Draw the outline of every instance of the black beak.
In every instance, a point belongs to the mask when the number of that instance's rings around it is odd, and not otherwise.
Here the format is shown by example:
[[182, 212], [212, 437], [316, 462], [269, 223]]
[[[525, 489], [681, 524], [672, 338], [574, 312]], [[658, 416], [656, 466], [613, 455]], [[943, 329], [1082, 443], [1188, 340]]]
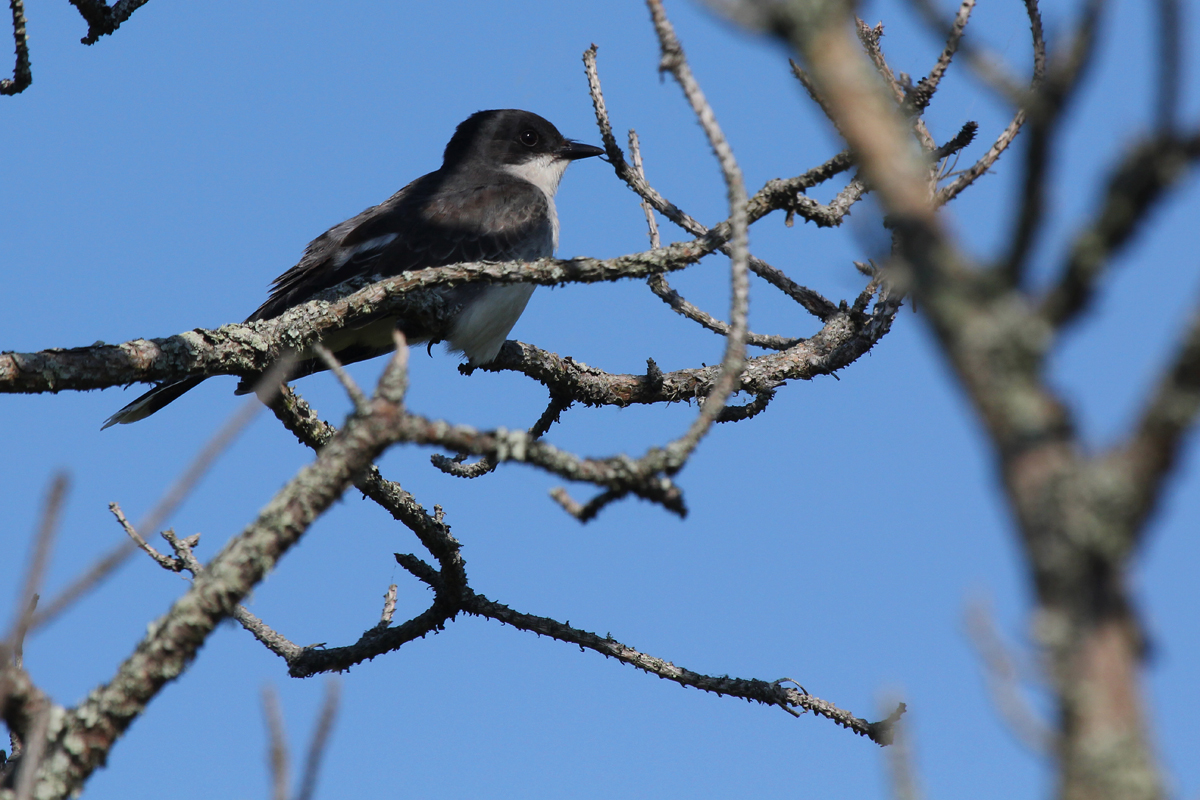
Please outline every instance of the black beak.
[[602, 155], [605, 151], [601, 148], [586, 144], [568, 140], [565, 146], [559, 150], [558, 155], [563, 158], [570, 160], [575, 160]]

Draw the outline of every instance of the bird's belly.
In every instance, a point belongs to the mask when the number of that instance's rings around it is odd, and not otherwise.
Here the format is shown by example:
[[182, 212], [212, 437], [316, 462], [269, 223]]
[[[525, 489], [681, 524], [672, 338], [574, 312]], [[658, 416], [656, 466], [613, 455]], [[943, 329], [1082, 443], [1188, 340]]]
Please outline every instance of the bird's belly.
[[506, 285], [469, 285], [457, 288], [454, 292], [463, 292], [465, 296], [451, 297], [457, 302], [461, 302], [463, 307], [453, 323], [448, 338], [449, 348], [465, 353], [471, 365], [486, 364], [495, 358], [509, 333], [524, 310], [535, 286], [526, 284]]

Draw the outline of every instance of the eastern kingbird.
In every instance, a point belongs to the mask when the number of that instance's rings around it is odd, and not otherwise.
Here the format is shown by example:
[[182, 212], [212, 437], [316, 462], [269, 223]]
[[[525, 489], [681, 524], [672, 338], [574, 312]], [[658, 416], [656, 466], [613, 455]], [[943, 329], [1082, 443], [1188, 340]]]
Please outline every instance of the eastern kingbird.
[[[560, 230], [553, 196], [570, 161], [602, 154], [603, 149], [566, 139], [548, 120], [525, 110], [506, 109], [477, 112], [461, 123], [445, 149], [441, 168], [413, 181], [380, 205], [374, 206], [326, 231], [308, 245], [300, 262], [275, 279], [269, 299], [245, 321], [270, 319], [349, 279], [369, 277], [381, 279], [407, 271], [473, 261], [528, 261], [554, 255]], [[445, 336], [449, 349], [464, 353], [472, 366], [493, 361], [535, 288], [524, 284], [469, 284], [446, 289], [431, 289], [459, 308]], [[411, 343], [431, 341], [434, 334], [396, 317], [333, 332], [323, 343], [345, 364], [388, 353], [393, 349], [392, 328], [399, 327]], [[103, 427], [134, 422], [149, 416], [203, 381], [205, 377], [192, 377], [159, 385], [109, 417]], [[324, 363], [307, 352], [290, 374], [293, 379], [326, 369]], [[237, 393], [253, 391], [249, 381], [244, 380]]]

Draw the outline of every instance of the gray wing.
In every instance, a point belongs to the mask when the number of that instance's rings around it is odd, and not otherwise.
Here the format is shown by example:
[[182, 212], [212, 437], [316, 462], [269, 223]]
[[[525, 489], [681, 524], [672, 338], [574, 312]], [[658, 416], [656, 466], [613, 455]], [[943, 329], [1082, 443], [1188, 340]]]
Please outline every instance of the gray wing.
[[246, 320], [269, 319], [349, 279], [374, 277], [385, 278], [406, 271], [472, 261], [508, 261], [548, 255], [552, 248], [553, 233], [550, 204], [540, 189], [522, 180], [501, 178], [484, 185], [451, 179], [436, 171], [414, 181], [385, 201], [334, 227], [309, 244], [300, 262], [275, 280], [269, 299]]

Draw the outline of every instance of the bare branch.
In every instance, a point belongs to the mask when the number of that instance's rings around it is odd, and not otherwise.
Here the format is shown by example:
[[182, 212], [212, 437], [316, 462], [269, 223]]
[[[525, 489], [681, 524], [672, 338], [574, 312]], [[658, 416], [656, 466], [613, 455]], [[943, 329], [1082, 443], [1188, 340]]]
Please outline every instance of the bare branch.
[[149, 0], [119, 0], [110, 7], [102, 0], [70, 0], [80, 13], [89, 26], [87, 34], [80, 42], [86, 45], [94, 44], [102, 36], [112, 34], [132, 13]]
[[[431, 463], [444, 473], [465, 478], [475, 478], [494, 471], [498, 465], [487, 457], [468, 465], [462, 463], [466, 457], [466, 453], [461, 453], [456, 458], [450, 458], [441, 454], [431, 455]], [[537, 422], [527, 432], [534, 440], [540, 439], [559, 418], [562, 412], [573, 404], [573, 400], [551, 394], [550, 403]]]
[[586, 648], [679, 684], [722, 695], [728, 695], [782, 708], [804, 709], [829, 719], [842, 726], [881, 745], [890, 743], [893, 719], [870, 723], [798, 689], [784, 687], [778, 682], [707, 676], [678, 667], [671, 663], [631, 648], [613, 639], [571, 627], [548, 618], [521, 613], [470, 591], [465, 598], [463, 610], [470, 614], [486, 617], [520, 629]]
[[645, 277], [655, 273], [685, 268], [722, 246], [732, 233], [724, 224], [703, 236], [656, 250], [604, 260], [578, 258], [569, 260], [543, 259], [536, 262], [470, 263], [424, 269], [376, 282], [361, 278], [338, 285], [314, 300], [295, 307], [275, 319], [222, 327], [216, 330], [195, 329], [169, 338], [28, 353], [0, 353], [0, 393], [34, 393], [103, 388], [137, 382], [158, 382], [192, 376], [226, 374], [259, 377], [289, 351], [301, 352], [330, 331], [382, 317], [398, 315], [421, 322], [425, 330], [442, 331], [451, 310], [437, 294], [420, 290], [442, 286], [449, 287], [471, 282], [558, 284], [573, 282], [586, 283]]
[[[509, 341], [494, 361], [479, 368], [488, 371], [518, 371], [542, 383], [552, 391], [572, 398], [587, 405], [627, 405], [688, 400], [705, 396], [711, 389], [719, 368], [684, 369], [660, 374], [652, 381], [646, 375], [612, 374], [527, 344]], [[740, 390], [757, 394], [778, 388], [783, 382], [835, 373], [869, 350], [889, 330], [900, 302], [898, 294], [882, 293], [873, 312], [867, 316], [852, 310], [839, 310], [817, 334], [782, 352], [763, 355], [749, 359], [740, 381]]]
[[10, 5], [15, 45], [16, 59], [12, 79], [0, 79], [0, 95], [14, 95], [21, 92], [31, 84], [32, 78], [25, 18], [23, 0], [10, 0]]

